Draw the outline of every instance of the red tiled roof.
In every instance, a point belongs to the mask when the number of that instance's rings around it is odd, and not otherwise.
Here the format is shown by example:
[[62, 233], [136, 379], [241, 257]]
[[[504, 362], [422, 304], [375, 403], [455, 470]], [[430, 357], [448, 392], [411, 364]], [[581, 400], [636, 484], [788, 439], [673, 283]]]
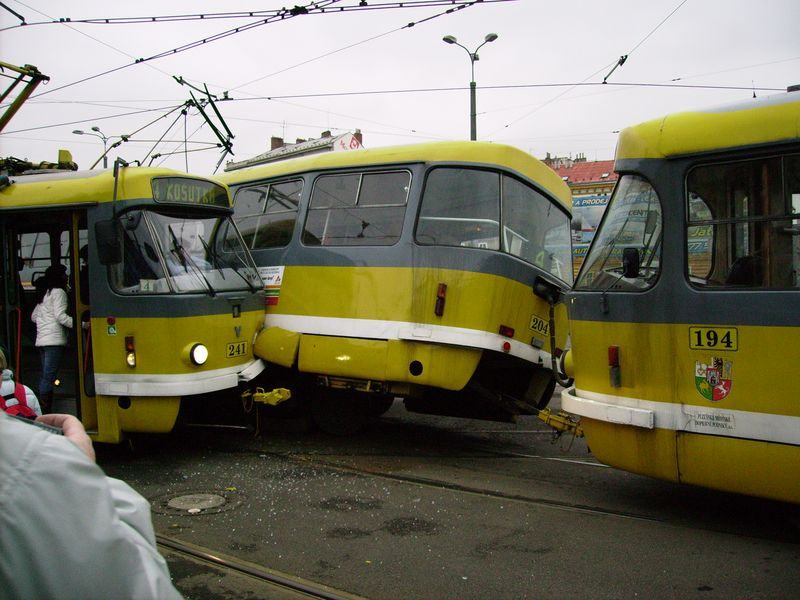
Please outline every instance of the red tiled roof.
[[608, 161], [576, 162], [570, 167], [565, 166], [554, 169], [555, 171], [562, 179], [566, 177], [565, 181], [569, 184], [580, 183], [605, 182], [612, 182], [618, 180], [618, 176], [614, 171], [614, 160], [606, 160]]

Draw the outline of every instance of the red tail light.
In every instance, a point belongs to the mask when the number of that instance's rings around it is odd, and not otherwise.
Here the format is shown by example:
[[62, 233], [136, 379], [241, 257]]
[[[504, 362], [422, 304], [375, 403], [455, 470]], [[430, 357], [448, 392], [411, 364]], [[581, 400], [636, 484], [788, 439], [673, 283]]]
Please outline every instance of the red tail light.
[[438, 285], [436, 302], [435, 305], [435, 315], [441, 317], [443, 314], [445, 305], [447, 286], [445, 283], [439, 283]]

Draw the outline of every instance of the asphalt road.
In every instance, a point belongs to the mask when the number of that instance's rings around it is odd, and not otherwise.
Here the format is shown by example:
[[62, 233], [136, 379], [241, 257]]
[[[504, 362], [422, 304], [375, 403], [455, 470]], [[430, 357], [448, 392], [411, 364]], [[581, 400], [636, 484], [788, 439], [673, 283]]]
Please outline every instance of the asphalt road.
[[[625, 473], [597, 464], [582, 440], [554, 439], [545, 426], [529, 417], [513, 425], [414, 415], [397, 404], [366, 433], [352, 438], [339, 438], [277, 422], [258, 438], [250, 430], [192, 427], [178, 430], [165, 437], [136, 438], [132, 447], [100, 447], [98, 461], [109, 474], [125, 480], [151, 500], [157, 533], [310, 582], [368, 598], [798, 598], [800, 594], [800, 507], [672, 484]], [[251, 579], [165, 552], [177, 587], [189, 598], [286, 597], [261, 590]], [[187, 511], [187, 497], [204, 507]], [[203, 503], [209, 498], [221, 505], [208, 508]]]

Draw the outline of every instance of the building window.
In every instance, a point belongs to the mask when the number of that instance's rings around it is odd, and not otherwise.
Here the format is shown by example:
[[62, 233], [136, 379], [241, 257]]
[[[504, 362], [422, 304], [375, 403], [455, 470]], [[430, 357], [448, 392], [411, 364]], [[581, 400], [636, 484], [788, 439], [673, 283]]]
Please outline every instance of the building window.
[[301, 242], [310, 246], [394, 245], [400, 238], [411, 181], [410, 171], [397, 171], [322, 175], [315, 180]]

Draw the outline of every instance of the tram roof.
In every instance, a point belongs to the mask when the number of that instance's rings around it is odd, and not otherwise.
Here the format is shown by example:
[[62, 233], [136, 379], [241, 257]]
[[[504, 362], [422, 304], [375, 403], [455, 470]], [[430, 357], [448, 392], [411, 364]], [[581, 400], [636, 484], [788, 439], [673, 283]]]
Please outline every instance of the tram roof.
[[220, 180], [228, 185], [325, 169], [422, 162], [430, 163], [469, 164], [479, 166], [497, 165], [513, 171], [536, 183], [559, 200], [566, 208], [571, 209], [571, 193], [568, 187], [556, 173], [542, 162], [524, 151], [508, 145], [471, 141], [439, 142], [348, 151], [322, 153], [310, 156], [284, 160], [244, 169], [232, 171], [219, 176]]
[[[10, 185], [0, 190], [0, 209], [9, 208], [59, 206], [89, 203], [111, 202], [114, 196], [114, 178], [112, 169], [98, 170], [38, 172], [36, 173], [10, 176]], [[177, 177], [213, 181], [205, 177], [199, 177], [170, 169], [143, 167], [127, 167], [121, 170], [117, 190], [117, 200], [152, 198], [153, 194], [151, 183], [154, 177]]]
[[702, 110], [675, 113], [624, 129], [619, 138], [615, 159], [664, 158], [785, 141], [800, 139], [800, 92], [791, 92]]

